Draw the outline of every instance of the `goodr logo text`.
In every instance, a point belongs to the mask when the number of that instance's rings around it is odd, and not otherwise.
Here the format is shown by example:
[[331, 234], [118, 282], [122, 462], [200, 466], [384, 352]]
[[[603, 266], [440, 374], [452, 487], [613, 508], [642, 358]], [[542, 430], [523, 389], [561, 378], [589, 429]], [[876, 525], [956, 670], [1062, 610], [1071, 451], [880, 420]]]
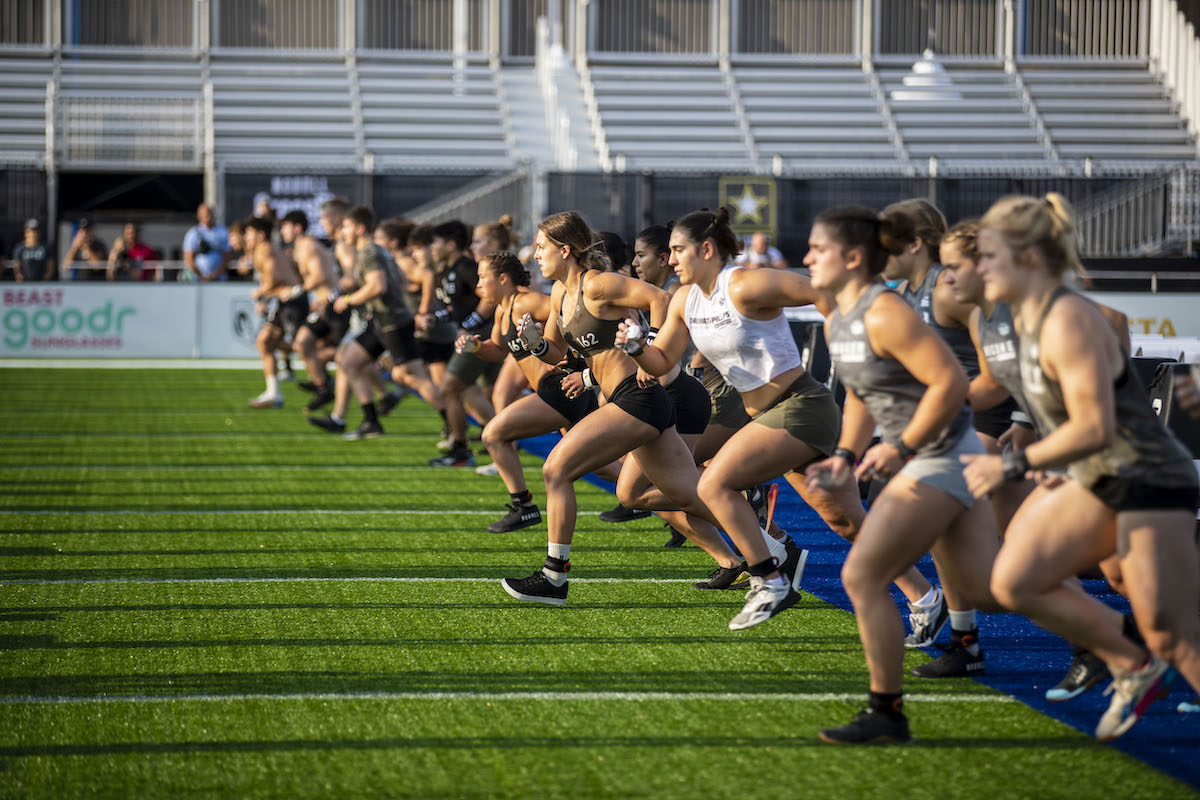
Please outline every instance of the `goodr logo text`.
[[98, 299], [91, 303], [70, 304], [64, 301], [63, 289], [40, 290], [8, 289], [3, 292], [3, 337], [7, 349], [44, 352], [48, 353], [58, 350], [90, 349], [99, 351], [120, 349], [128, 318], [137, 314], [137, 308], [121, 305], [111, 299]]

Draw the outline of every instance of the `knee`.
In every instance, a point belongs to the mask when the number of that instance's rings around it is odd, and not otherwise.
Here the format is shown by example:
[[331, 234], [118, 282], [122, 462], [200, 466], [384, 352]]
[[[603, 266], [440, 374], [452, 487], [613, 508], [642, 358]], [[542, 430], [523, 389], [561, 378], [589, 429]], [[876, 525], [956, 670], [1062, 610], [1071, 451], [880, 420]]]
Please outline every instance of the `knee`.
[[863, 599], [879, 588], [886, 586], [886, 581], [880, 578], [863, 559], [848, 557], [844, 563], [841, 572], [843, 587], [854, 604], [858, 606]]
[[989, 585], [991, 596], [995, 603], [1005, 609], [1019, 613], [1028, 606], [1033, 593], [1028, 585], [1022, 582], [1018, 576], [1011, 576], [1002, 570], [994, 570]]
[[544, 482], [548, 491], [554, 488], [560, 488], [565, 485], [568, 486], [572, 483], [572, 479], [567, 472], [566, 467], [560, 460], [553, 457], [554, 453], [551, 453], [551, 457], [545, 462], [542, 470]]
[[723, 475], [715, 469], [710, 468], [701, 472], [697, 485], [697, 494], [701, 501], [707, 504], [711, 503], [713, 499], [718, 498], [732, 491], [727, 485]]
[[505, 443], [504, 431], [501, 426], [497, 425], [494, 419], [484, 426], [481, 435], [481, 439], [486, 448], [490, 451], [499, 446]]

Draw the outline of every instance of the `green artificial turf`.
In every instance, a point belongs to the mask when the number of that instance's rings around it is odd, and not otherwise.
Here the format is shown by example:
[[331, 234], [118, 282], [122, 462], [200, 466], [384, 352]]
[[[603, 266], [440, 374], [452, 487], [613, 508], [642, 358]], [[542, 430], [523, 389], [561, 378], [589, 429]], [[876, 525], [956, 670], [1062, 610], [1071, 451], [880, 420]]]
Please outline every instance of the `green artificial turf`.
[[[428, 468], [441, 420], [413, 398], [386, 419], [383, 439], [349, 444], [304, 423], [300, 390], [287, 385], [285, 409], [254, 411], [245, 402], [261, 389], [261, 377], [251, 371], [23, 370], [0, 370], [7, 412], [0, 427], [0, 797], [801, 797], [812, 798], [1177, 797], [1191, 794], [1185, 785], [971, 680], [954, 680], [909, 687], [913, 745], [846, 749], [819, 743], [816, 730], [847, 721], [865, 700], [866, 674], [853, 616], [805, 594], [801, 607], [749, 632], [729, 632], [726, 622], [742, 605], [739, 593], [701, 593], [689, 587], [712, 568], [698, 549], [663, 550], [666, 530], [652, 519], [616, 526], [601, 524], [594, 514], [613, 505], [613, 496], [581, 481], [570, 605], [561, 609], [518, 604], [496, 582], [539, 568], [545, 552], [545, 525], [501, 536], [484, 531], [509, 499], [500, 481], [465, 470]], [[542, 498], [537, 458], [522, 454], [531, 489]], [[910, 666], [929, 657], [910, 651]]]

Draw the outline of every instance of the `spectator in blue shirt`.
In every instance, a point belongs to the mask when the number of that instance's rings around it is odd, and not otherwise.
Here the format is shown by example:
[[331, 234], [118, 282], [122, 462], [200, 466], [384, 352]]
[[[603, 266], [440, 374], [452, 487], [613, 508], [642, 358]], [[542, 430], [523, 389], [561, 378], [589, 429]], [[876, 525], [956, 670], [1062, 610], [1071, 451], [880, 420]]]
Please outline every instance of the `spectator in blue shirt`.
[[231, 249], [227, 230], [224, 226], [215, 224], [211, 208], [206, 204], [201, 204], [197, 210], [198, 224], [190, 228], [185, 235], [183, 247], [184, 260], [189, 272], [188, 279], [206, 282], [217, 280], [225, 280], [227, 265], [231, 255]]

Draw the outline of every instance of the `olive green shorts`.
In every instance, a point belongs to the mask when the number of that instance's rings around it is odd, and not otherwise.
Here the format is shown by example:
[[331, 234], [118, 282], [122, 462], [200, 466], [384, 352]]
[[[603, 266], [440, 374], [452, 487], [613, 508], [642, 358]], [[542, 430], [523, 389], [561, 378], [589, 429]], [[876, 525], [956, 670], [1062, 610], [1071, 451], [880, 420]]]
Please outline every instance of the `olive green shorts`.
[[830, 456], [836, 447], [840, 435], [841, 413], [830, 391], [806, 372], [794, 381], [780, 396], [776, 401], [753, 418], [753, 422], [775, 429], [786, 430], [791, 436], [815, 449], [824, 456]]
[[710, 366], [704, 369], [702, 380], [704, 386], [709, 392], [711, 404], [711, 416], [708, 425], [718, 425], [733, 429], [739, 429], [749, 422], [750, 418], [745, 409], [739, 392], [725, 382], [718, 370]]
[[469, 386], [483, 376], [485, 384], [494, 384], [503, 362], [489, 362], [472, 353], [455, 353], [450, 359], [446, 367], [446, 372]]

